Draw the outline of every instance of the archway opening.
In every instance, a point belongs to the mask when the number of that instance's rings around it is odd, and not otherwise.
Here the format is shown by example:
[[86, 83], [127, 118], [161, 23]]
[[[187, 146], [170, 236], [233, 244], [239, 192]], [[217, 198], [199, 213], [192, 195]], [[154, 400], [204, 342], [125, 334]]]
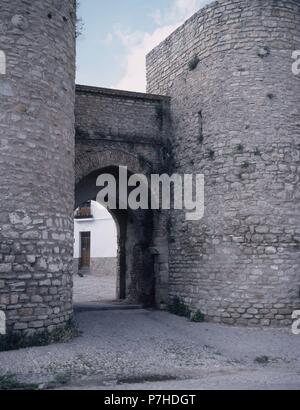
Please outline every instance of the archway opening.
[[118, 250], [117, 231], [116, 223], [110, 213], [102, 206], [94, 201], [87, 201], [79, 206], [76, 210], [74, 216], [74, 284], [73, 299], [75, 304], [82, 303], [109, 303], [117, 300], [117, 254]]
[[[153, 214], [151, 210], [145, 210], [139, 209], [134, 211], [130, 209], [120, 210], [118, 202], [119, 194], [119, 167], [115, 166], [109, 166], [93, 172], [81, 179], [76, 186], [76, 208], [83, 204], [96, 200], [99, 189], [96, 184], [97, 178], [102, 174], [109, 174], [114, 176], [117, 183], [116, 197], [117, 205], [117, 209], [110, 209], [109, 212], [116, 224], [117, 240], [117, 255], [116, 270], [117, 274], [116, 299], [130, 303], [139, 304], [145, 307], [150, 307], [155, 305], [155, 264], [154, 257], [151, 251], [153, 231]], [[132, 176], [132, 172], [128, 172], [128, 177]]]

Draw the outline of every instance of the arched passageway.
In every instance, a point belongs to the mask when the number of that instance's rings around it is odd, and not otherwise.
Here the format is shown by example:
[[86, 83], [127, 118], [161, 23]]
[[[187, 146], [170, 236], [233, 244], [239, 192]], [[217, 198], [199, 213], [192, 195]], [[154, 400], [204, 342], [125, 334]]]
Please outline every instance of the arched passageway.
[[[152, 210], [110, 209], [110, 212], [117, 226], [118, 247], [117, 258], [117, 299], [140, 304], [146, 307], [155, 306], [155, 295], [156, 257], [153, 248], [154, 216]], [[95, 201], [100, 188], [96, 184], [97, 178], [102, 174], [109, 174], [114, 176], [117, 182], [116, 199], [118, 209], [119, 207], [118, 201], [119, 183], [119, 166], [111, 165], [93, 171], [81, 179], [76, 185], [76, 208], [81, 204], [91, 200]], [[133, 173], [130, 169], [128, 176]]]
[[[96, 182], [98, 176], [108, 170], [116, 173], [119, 166], [125, 167], [133, 174], [141, 174], [147, 177], [149, 182], [151, 174], [156, 173], [160, 174], [166, 172], [166, 162], [169, 163], [171, 156], [169, 140], [171, 126], [169, 115], [170, 99], [167, 97], [116, 90], [111, 90], [82, 86], [76, 86], [76, 93], [75, 116], [76, 120], [75, 163], [76, 206], [85, 201], [95, 199], [98, 193]], [[118, 298], [141, 303], [146, 306], [164, 306], [168, 305], [169, 289], [169, 247], [168, 212], [150, 211], [110, 210], [118, 227]]]

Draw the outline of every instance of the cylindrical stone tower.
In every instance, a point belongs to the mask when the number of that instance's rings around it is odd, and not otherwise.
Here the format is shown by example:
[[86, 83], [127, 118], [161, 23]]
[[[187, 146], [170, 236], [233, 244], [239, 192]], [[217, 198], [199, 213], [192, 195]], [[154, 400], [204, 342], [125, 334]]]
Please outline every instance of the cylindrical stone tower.
[[300, 48], [300, 2], [296, 0], [218, 0], [199, 12], [148, 55], [147, 62], [148, 92], [170, 95], [174, 140], [175, 172], [205, 174], [205, 216], [200, 222], [185, 222], [183, 213], [173, 217], [170, 247], [170, 299], [177, 295], [194, 310], [199, 309], [210, 320], [232, 324], [259, 325], [289, 325], [292, 320], [292, 311], [300, 308], [300, 84], [300, 76], [292, 73], [292, 53]]
[[72, 317], [72, 270], [74, 166], [75, 37], [75, 0], [0, 0], [0, 49], [6, 57], [6, 70], [0, 74], [0, 310], [5, 313], [7, 330], [30, 334], [43, 330], [50, 331], [65, 324]]

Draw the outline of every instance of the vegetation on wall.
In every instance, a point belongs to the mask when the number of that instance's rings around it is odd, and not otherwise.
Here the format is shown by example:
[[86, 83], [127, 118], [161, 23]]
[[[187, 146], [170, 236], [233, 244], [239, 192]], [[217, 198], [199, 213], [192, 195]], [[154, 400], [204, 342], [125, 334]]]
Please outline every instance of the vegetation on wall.
[[205, 321], [205, 317], [203, 313], [199, 310], [193, 313], [183, 300], [181, 299], [177, 296], [175, 296], [170, 303], [168, 308], [169, 312], [177, 316], [184, 317], [195, 323], [201, 323]]
[[163, 127], [164, 121], [170, 114], [168, 109], [164, 104], [163, 102], [157, 102], [155, 105], [155, 109], [157, 120], [158, 120], [160, 129], [164, 128]]
[[203, 144], [204, 140], [203, 129], [203, 116], [202, 111], [199, 111], [198, 114], [198, 139], [200, 144]]
[[80, 6], [80, 1], [78, 0], [75, 1], [76, 13], [76, 38], [80, 37], [82, 35], [84, 28], [84, 23], [82, 18], [78, 16], [78, 10]]
[[211, 149], [210, 149], [208, 153], [210, 159], [213, 160], [215, 157], [215, 151]]
[[192, 59], [189, 61], [188, 65], [189, 71], [192, 71], [196, 69], [200, 61], [199, 57], [196, 55], [194, 55]]
[[161, 151], [163, 165], [160, 170], [160, 173], [166, 173], [170, 175], [174, 172], [175, 166], [175, 159], [171, 141], [169, 140], [171, 139], [165, 139], [167, 140], [163, 140]]
[[191, 312], [187, 305], [186, 305], [184, 301], [183, 301], [177, 296], [175, 296], [170, 303], [168, 308], [169, 312], [175, 315], [182, 317], [190, 318], [191, 314]]
[[258, 147], [256, 147], [254, 153], [255, 156], [261, 156], [261, 153]]
[[203, 313], [199, 310], [196, 311], [196, 312], [192, 314], [190, 320], [192, 321], [190, 322], [201, 323], [205, 321], [205, 317]]
[[10, 331], [5, 335], [0, 335], [0, 352], [2, 351], [17, 350], [23, 348], [34, 346], [44, 346], [55, 343], [65, 343], [80, 335], [79, 329], [77, 324], [74, 319], [70, 319], [66, 324], [66, 325], [55, 329], [51, 332], [46, 330], [38, 331], [31, 335], [27, 335], [20, 333]]
[[236, 148], [237, 152], [242, 153], [244, 152], [244, 146], [242, 144], [238, 144]]
[[265, 57], [269, 56], [271, 51], [269, 46], [263, 46], [258, 48], [257, 53], [258, 57], [263, 58], [267, 58]]
[[156, 103], [155, 106], [155, 110], [157, 118], [160, 122], [163, 122], [164, 113], [164, 109], [162, 103]]
[[32, 383], [26, 383], [18, 381], [15, 375], [11, 374], [5, 374], [7, 375], [0, 376], [0, 389], [1, 391], [18, 390], [26, 390], [28, 391], [33, 390], [38, 390], [39, 386], [38, 384]]
[[243, 170], [244, 169], [248, 169], [250, 167], [250, 163], [248, 161], [244, 161], [241, 166]]

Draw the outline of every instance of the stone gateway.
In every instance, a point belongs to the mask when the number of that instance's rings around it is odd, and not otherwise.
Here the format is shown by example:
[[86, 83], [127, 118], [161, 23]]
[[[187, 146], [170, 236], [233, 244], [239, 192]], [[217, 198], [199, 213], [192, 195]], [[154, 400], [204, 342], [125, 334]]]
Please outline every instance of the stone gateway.
[[155, 210], [119, 211], [112, 212], [118, 226], [119, 243], [118, 280], [118, 297], [150, 306], [164, 307], [177, 297], [193, 312], [200, 311], [207, 320], [219, 323], [259, 326], [291, 326], [293, 311], [300, 309], [300, 76], [294, 75], [292, 69], [294, 50], [300, 50], [300, 4], [298, 0], [219, 0], [199, 11], [147, 56], [147, 94], [80, 86], [75, 87], [75, 2], [71, 0], [34, 0], [29, 3], [16, 0], [2, 0], [0, 6], [0, 47], [3, 58], [0, 76], [0, 308], [5, 314], [7, 330], [27, 334], [45, 330], [50, 332], [65, 325], [72, 316], [73, 232], [73, 211], [81, 204], [97, 197], [96, 179], [108, 171], [116, 176], [119, 165], [125, 166], [130, 174], [141, 173], [149, 177], [154, 173], [205, 174], [205, 214], [201, 221], [186, 221], [184, 212]]

